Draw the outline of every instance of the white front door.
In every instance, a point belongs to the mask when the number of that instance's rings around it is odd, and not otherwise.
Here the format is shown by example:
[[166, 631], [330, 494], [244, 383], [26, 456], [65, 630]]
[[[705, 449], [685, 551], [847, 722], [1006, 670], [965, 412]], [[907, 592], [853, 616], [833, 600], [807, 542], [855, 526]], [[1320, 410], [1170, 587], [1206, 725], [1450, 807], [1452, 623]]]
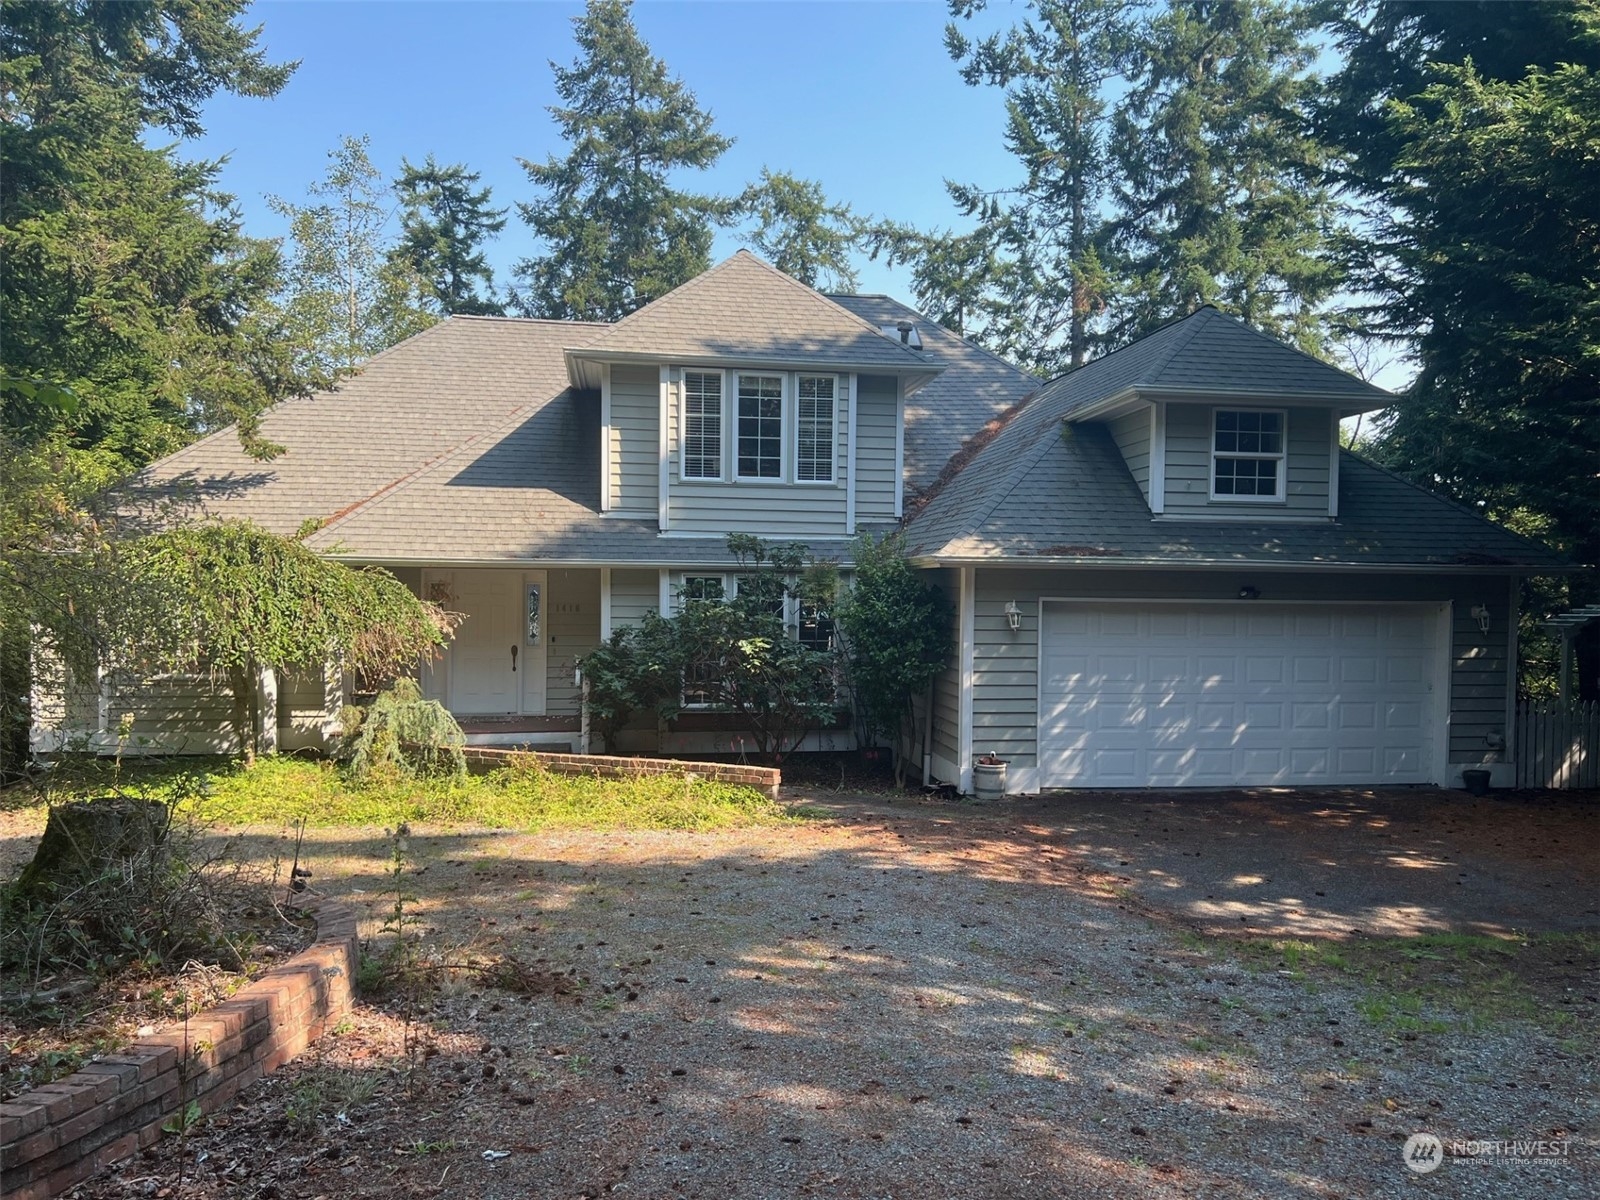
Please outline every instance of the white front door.
[[1150, 787], [1425, 783], [1438, 775], [1444, 698], [1438, 690], [1440, 622], [1436, 609], [1416, 605], [1271, 604], [1258, 601], [1241, 604], [1045, 604], [1041, 621], [1039, 759], [1043, 787]]
[[464, 616], [448, 649], [448, 680], [446, 706], [457, 715], [509, 715], [520, 711], [520, 681], [523, 670], [519, 585], [520, 573], [508, 571], [459, 570], [450, 574], [447, 607]]

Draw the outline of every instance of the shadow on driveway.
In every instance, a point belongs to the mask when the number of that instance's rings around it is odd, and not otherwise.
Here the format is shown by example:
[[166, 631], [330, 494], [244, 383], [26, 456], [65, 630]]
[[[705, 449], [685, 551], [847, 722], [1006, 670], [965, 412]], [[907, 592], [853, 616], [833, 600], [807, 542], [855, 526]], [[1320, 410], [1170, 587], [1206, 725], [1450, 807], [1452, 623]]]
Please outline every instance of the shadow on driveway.
[[1139, 898], [1209, 933], [1323, 937], [1359, 934], [1389, 936], [1448, 931], [1496, 935], [1600, 929], [1600, 794], [1575, 792], [1476, 798], [1461, 792], [1429, 789], [1328, 790], [1256, 789], [1222, 792], [1063, 792], [1012, 801], [1001, 806], [1014, 820], [1063, 836], [1094, 867], [1115, 874]]

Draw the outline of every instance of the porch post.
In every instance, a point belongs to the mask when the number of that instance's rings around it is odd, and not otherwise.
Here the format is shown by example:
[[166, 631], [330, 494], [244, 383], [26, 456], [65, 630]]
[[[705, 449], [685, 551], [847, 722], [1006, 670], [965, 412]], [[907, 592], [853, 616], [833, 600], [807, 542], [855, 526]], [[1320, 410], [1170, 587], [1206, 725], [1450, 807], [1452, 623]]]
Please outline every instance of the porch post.
[[585, 675], [581, 680], [580, 703], [580, 732], [577, 753], [586, 755], [591, 753], [591, 736], [589, 698], [589, 681]]

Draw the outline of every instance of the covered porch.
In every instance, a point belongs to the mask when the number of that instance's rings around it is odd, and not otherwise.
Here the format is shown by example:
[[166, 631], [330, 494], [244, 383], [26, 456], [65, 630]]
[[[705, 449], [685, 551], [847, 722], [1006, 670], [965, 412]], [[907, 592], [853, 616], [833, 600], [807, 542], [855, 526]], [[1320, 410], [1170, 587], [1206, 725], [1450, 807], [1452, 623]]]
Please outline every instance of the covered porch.
[[579, 753], [586, 751], [577, 661], [600, 644], [602, 633], [602, 568], [468, 567], [438, 566], [388, 568], [418, 595], [461, 617], [453, 640], [438, 660], [422, 668], [420, 680], [425, 696], [439, 701], [457, 717], [471, 745], [532, 747]]

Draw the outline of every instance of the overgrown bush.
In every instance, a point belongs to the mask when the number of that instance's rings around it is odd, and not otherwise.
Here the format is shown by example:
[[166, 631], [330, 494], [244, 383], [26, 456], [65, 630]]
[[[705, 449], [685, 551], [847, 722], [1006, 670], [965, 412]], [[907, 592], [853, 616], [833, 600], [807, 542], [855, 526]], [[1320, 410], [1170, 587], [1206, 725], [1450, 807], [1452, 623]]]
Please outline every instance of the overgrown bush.
[[348, 705], [342, 715], [343, 734], [338, 752], [358, 779], [385, 772], [408, 777], [466, 775], [465, 736], [454, 716], [438, 701], [424, 698], [416, 681], [402, 677], [378, 695], [366, 709]]
[[846, 663], [859, 731], [866, 743], [884, 737], [896, 745], [896, 783], [905, 786], [905, 763], [897, 747], [911, 720], [913, 701], [924, 694], [948, 661], [953, 646], [951, 605], [942, 593], [907, 560], [899, 535], [878, 539], [864, 534], [853, 547], [855, 570], [853, 585], [839, 607], [839, 623], [844, 636]]
[[637, 627], [629, 626], [615, 631], [610, 638], [581, 659], [591, 734], [599, 736], [607, 753], [616, 754], [618, 735], [638, 711], [658, 709], [679, 691], [679, 678], [675, 656], [661, 657], [658, 643], [645, 643]]

